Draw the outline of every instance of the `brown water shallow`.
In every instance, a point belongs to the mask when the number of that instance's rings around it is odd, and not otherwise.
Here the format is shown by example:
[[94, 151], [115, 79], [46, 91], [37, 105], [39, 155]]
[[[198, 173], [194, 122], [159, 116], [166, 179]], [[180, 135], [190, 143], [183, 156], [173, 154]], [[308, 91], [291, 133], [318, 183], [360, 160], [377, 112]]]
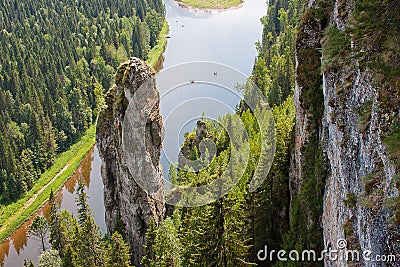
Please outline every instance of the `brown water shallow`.
[[[84, 159], [74, 174], [67, 181], [61, 190], [57, 192], [56, 196], [61, 205], [61, 209], [67, 210], [76, 215], [75, 192], [78, 179], [81, 179], [85, 185], [85, 191], [88, 195], [89, 199], [88, 201], [93, 211], [96, 223], [100, 225], [101, 230], [105, 232], [103, 193], [103, 187], [100, 174], [101, 161], [96, 147], [93, 147]], [[35, 263], [41, 251], [40, 241], [28, 235], [29, 226], [36, 215], [42, 215], [48, 218], [50, 206], [45, 204], [7, 239], [0, 244], [0, 265], [8, 267], [23, 266], [24, 259], [32, 259]], [[48, 243], [45, 246], [50, 247]]]

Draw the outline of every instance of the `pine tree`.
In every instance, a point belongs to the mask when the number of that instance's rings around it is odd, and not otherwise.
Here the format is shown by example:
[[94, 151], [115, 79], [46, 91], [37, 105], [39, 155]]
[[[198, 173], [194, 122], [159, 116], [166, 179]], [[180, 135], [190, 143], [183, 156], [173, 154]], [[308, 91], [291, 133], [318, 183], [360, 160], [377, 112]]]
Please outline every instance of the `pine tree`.
[[62, 261], [57, 250], [49, 249], [51, 250], [47, 250], [41, 253], [40, 257], [39, 255], [38, 267], [61, 267], [62, 265]]
[[[181, 245], [178, 237], [178, 233], [171, 218], [167, 217], [165, 220], [160, 223], [159, 227], [156, 231], [156, 235], [155, 237], [153, 246], [151, 248], [151, 253], [145, 256], [142, 261], [145, 266], [152, 267], [159, 267], [157, 266], [166, 267], [178, 267], [183, 266], [181, 263]], [[154, 227], [149, 235], [151, 238], [154, 234]], [[146, 248], [150, 248], [149, 246]]]
[[114, 233], [111, 238], [111, 244], [108, 245], [107, 252], [107, 267], [129, 267], [130, 265], [130, 258], [129, 247], [122, 237], [118, 232], [114, 232]]
[[60, 256], [63, 256], [64, 248], [66, 243], [63, 236], [61, 224], [61, 219], [59, 213], [59, 204], [55, 197], [55, 196], [52, 190], [49, 198], [50, 212], [49, 224], [50, 234], [50, 242], [52, 246], [53, 249], [57, 250], [60, 254]]
[[149, 228], [147, 229], [146, 236], [146, 243], [144, 247], [145, 251], [145, 254], [141, 262], [144, 266], [150, 266], [151, 262], [155, 259], [155, 250], [154, 250], [158, 228], [153, 217], [150, 220]]
[[36, 216], [33, 220], [29, 228], [29, 234], [32, 235], [37, 238], [41, 241], [42, 249], [43, 251], [46, 250], [45, 244], [48, 232], [48, 223], [46, 219], [42, 216]]
[[74, 226], [74, 234], [73, 247], [71, 247], [73, 251], [73, 263], [77, 266], [106, 266], [105, 249], [104, 245], [101, 238], [99, 231], [99, 227], [95, 224], [89, 207], [87, 203], [87, 196], [84, 191], [84, 187], [81, 181], [78, 184], [78, 196], [77, 200], [78, 210], [78, 218], [79, 224]]

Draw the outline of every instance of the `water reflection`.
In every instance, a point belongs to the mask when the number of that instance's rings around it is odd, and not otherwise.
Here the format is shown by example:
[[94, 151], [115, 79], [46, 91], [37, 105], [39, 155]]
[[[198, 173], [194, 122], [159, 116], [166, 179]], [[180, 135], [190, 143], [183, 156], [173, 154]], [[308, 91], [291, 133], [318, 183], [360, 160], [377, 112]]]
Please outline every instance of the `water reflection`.
[[0, 262], [3, 263], [5, 258], [7, 257], [9, 253], [10, 241], [8, 238], [7, 240], [6, 240], [2, 243], [0, 245]]
[[[76, 214], [76, 207], [75, 200], [76, 196], [74, 192], [77, 186], [78, 179], [82, 179], [85, 185], [85, 190], [89, 198], [88, 202], [94, 212], [101, 214], [95, 214], [95, 222], [99, 225], [102, 232], [105, 232], [104, 209], [103, 198], [97, 197], [103, 195], [103, 186], [100, 174], [101, 161], [96, 147], [93, 147], [84, 159], [75, 174], [66, 182], [64, 186], [55, 196], [60, 203], [61, 208]], [[27, 221], [19, 228], [6, 240], [0, 244], [0, 266], [23, 266], [24, 259], [29, 258], [36, 262], [37, 258], [40, 253], [40, 241], [28, 236], [29, 226], [36, 215], [42, 215], [48, 218], [50, 207], [47, 203], [40, 209]], [[92, 201], [91, 196], [95, 196]], [[51, 246], [47, 243], [47, 247]]]

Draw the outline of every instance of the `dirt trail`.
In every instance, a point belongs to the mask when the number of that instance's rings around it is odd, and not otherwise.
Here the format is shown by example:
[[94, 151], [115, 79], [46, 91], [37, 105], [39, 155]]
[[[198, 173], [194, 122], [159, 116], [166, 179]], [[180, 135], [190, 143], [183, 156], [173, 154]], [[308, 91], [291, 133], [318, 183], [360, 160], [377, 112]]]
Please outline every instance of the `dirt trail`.
[[6, 223], [0, 229], [0, 233], [4, 231], [10, 223], [11, 222], [16, 218], [21, 215], [23, 211], [29, 207], [43, 191], [55, 181], [70, 165], [70, 163], [67, 163], [50, 181], [33, 195], [21, 208], [10, 217], [8, 219]]

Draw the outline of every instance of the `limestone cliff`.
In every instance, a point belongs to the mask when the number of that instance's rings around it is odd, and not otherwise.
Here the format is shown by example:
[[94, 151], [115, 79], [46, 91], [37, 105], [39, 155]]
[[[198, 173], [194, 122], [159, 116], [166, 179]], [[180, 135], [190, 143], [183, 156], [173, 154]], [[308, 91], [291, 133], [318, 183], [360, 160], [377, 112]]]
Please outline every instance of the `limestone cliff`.
[[[323, 235], [324, 243], [335, 249], [338, 239], [346, 239], [348, 249], [372, 250], [371, 259], [378, 255], [399, 254], [399, 224], [395, 214], [398, 209], [398, 190], [396, 186], [396, 167], [384, 141], [392, 125], [399, 119], [398, 106], [384, 102], [389, 97], [393, 103], [397, 103], [399, 95], [389, 90], [394, 85], [387, 80], [379, 79], [379, 74], [368, 67], [362, 66], [357, 55], [361, 46], [351, 30], [351, 21], [355, 6], [355, 0], [345, 1], [309, 0], [299, 28], [296, 44], [297, 75], [296, 79], [295, 102], [297, 113], [295, 147], [291, 172], [292, 209], [294, 208], [298, 195], [305, 191], [315, 193], [320, 210], [312, 206], [303, 206], [309, 230], [315, 229]], [[394, 264], [360, 260], [363, 266], [399, 266]], [[325, 260], [325, 266], [350, 266], [345, 260], [333, 261]], [[315, 183], [311, 191], [307, 185], [310, 180]]]
[[[104, 197], [106, 213], [106, 221], [109, 233], [116, 229], [123, 231], [131, 248], [133, 262], [137, 267], [143, 254], [143, 246], [145, 242], [145, 234], [151, 218], [155, 219], [156, 223], [164, 216], [165, 210], [164, 204], [158, 200], [162, 199], [163, 179], [159, 166], [159, 160], [163, 135], [163, 126], [161, 116], [159, 112], [159, 96], [155, 86], [153, 69], [142, 60], [132, 57], [128, 62], [122, 64], [116, 74], [116, 85], [110, 89], [106, 96], [107, 107], [98, 118], [96, 139], [102, 161], [102, 175], [104, 186]], [[132, 134], [130, 142], [134, 144], [145, 141], [145, 148], [136, 146], [129, 151], [123, 146], [124, 120], [128, 116], [132, 121], [145, 119], [144, 136]], [[136, 181], [142, 170], [146, 170], [145, 177], [139, 177], [153, 184], [160, 190], [150, 193], [155, 195], [150, 196], [148, 192], [142, 189]], [[130, 103], [138, 107], [139, 112], [132, 114], [128, 114], [129, 99], [135, 103]], [[131, 98], [141, 86], [148, 94], [136, 94], [136, 98]], [[128, 162], [135, 164], [135, 170], [129, 169]], [[144, 114], [147, 109], [150, 114]]]

